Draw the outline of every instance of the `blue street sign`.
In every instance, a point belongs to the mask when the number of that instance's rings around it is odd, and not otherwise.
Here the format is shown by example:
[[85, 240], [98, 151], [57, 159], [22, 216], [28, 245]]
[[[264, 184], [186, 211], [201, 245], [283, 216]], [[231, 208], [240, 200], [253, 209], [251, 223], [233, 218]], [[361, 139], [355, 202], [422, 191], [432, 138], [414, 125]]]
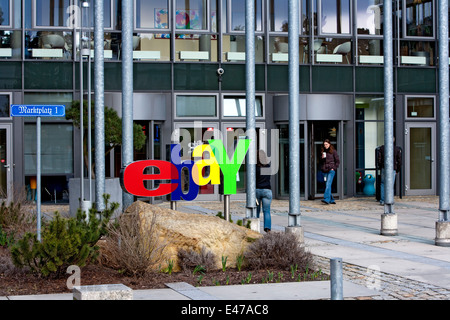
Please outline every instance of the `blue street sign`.
[[22, 117], [65, 117], [65, 105], [11, 105], [10, 112], [11, 117], [17, 116]]

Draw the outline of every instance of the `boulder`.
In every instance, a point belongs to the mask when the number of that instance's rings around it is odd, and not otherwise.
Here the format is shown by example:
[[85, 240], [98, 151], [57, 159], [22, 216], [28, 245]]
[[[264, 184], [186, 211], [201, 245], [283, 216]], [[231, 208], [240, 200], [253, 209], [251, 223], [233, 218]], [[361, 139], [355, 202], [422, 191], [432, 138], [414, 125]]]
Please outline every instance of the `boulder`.
[[236, 257], [244, 252], [247, 246], [262, 236], [260, 233], [227, 221], [218, 217], [201, 214], [186, 213], [164, 208], [139, 201], [137, 201], [126, 209], [125, 214], [133, 212], [138, 213], [144, 226], [152, 220], [153, 215], [157, 216], [155, 222], [158, 233], [161, 240], [166, 241], [167, 245], [166, 249], [167, 261], [173, 260], [173, 271], [179, 271], [180, 267], [178, 261], [178, 252], [180, 249], [189, 250], [194, 250], [200, 252], [203, 247], [216, 255], [218, 261], [216, 263], [218, 269], [222, 268], [222, 256], [227, 258], [227, 266], [236, 267]]

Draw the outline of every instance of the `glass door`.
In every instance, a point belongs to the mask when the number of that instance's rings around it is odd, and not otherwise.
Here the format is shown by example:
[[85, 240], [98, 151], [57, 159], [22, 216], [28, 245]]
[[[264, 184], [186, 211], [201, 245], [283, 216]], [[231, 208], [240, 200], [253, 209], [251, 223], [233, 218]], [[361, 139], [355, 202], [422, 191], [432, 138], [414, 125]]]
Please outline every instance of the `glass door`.
[[434, 147], [436, 145], [435, 128], [435, 123], [406, 123], [406, 155], [405, 159], [406, 187], [406, 195], [431, 195], [435, 194], [436, 158], [436, 151]]
[[[339, 121], [313, 121], [309, 122], [310, 148], [310, 169], [309, 171], [312, 176], [310, 178], [310, 199], [313, 199], [323, 197], [325, 190], [325, 183], [323, 175], [320, 169], [320, 156], [322, 144], [325, 139], [329, 139], [332, 145], [337, 151], [342, 160], [340, 149], [339, 140]], [[338, 195], [338, 183], [340, 170], [338, 170], [333, 180], [332, 189], [333, 196]]]
[[4, 201], [9, 202], [12, 198], [12, 170], [13, 166], [12, 161], [12, 144], [10, 143], [11, 135], [11, 124], [0, 124], [0, 198]]

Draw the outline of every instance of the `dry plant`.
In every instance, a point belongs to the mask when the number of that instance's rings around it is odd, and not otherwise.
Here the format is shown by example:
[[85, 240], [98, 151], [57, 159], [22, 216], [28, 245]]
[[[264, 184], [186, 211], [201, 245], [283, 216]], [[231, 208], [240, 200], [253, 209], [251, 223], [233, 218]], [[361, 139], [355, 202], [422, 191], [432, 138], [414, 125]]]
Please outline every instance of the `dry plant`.
[[107, 229], [107, 235], [101, 245], [101, 260], [102, 264], [120, 271], [127, 275], [143, 275], [148, 272], [157, 270], [160, 265], [166, 260], [165, 253], [166, 243], [160, 240], [156, 226], [157, 216], [153, 214], [149, 221], [145, 222], [141, 219], [139, 213], [127, 213], [118, 217], [115, 223], [109, 225]]
[[256, 241], [249, 246], [244, 254], [246, 268], [258, 270], [265, 269], [284, 269], [289, 270], [290, 266], [297, 265], [300, 271], [304, 271], [308, 268], [311, 269], [313, 262], [313, 258], [311, 253], [307, 251], [294, 234], [290, 233], [275, 232], [271, 232], [266, 234], [261, 238]]
[[183, 271], [188, 272], [192, 271], [195, 267], [199, 266], [203, 266], [207, 272], [216, 268], [216, 264], [217, 258], [213, 252], [209, 251], [204, 247], [200, 250], [202, 251], [198, 252], [192, 249], [188, 250], [180, 249], [178, 252], [178, 262], [180, 266]]
[[[27, 232], [36, 232], [36, 215], [35, 206], [33, 207], [26, 199], [26, 193], [25, 189], [12, 188], [12, 201], [10, 202], [3, 201], [0, 206], [0, 226], [4, 229], [14, 231], [15, 236], [19, 236]], [[5, 194], [1, 194], [0, 197], [6, 198]]]

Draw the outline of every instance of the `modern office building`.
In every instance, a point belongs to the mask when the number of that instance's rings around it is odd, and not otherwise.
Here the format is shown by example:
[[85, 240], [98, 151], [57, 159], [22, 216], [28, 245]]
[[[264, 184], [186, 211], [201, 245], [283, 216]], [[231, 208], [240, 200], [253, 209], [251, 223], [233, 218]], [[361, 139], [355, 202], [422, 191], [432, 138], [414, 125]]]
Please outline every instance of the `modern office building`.
[[[167, 159], [174, 129], [186, 129], [190, 133], [192, 146], [219, 129], [228, 145], [245, 133], [245, 0], [134, 0], [133, 53], [133, 109], [134, 121], [142, 125], [147, 137], [145, 149], [135, 151], [134, 159]], [[364, 176], [375, 173], [375, 149], [384, 143], [383, 22], [383, 0], [299, 0], [299, 37], [300, 85], [300, 113], [301, 193], [303, 199], [321, 198], [324, 186], [318, 167], [318, 154], [324, 138], [330, 139], [340, 155], [341, 163], [333, 190], [337, 197], [364, 195]], [[36, 118], [10, 117], [10, 104], [71, 105], [72, 101], [80, 99], [80, 17], [85, 16], [84, 31], [89, 30], [93, 49], [93, 1], [82, 12], [80, 0], [0, 0], [0, 179], [2, 191], [10, 196], [12, 189], [28, 186], [36, 173]], [[439, 126], [438, 81], [437, 0], [399, 0], [393, 2], [394, 96], [394, 127], [396, 142], [403, 150], [403, 171], [395, 192], [407, 195], [437, 194], [437, 153]], [[269, 156], [277, 153], [279, 168], [272, 185], [275, 197], [289, 197], [288, 151], [289, 117], [288, 80], [288, 0], [255, 0], [256, 124], [260, 144], [269, 141]], [[62, 201], [68, 199], [68, 180], [80, 176], [80, 132], [72, 123], [64, 118], [42, 118], [42, 201]], [[121, 0], [104, 0], [104, 58], [105, 104], [121, 113], [122, 101]], [[119, 146], [106, 156], [106, 177], [118, 177], [121, 165], [121, 151]], [[220, 200], [218, 185], [202, 186], [198, 199]], [[237, 198], [245, 198], [246, 175], [244, 165], [239, 173]], [[86, 59], [83, 64], [84, 96], [86, 100], [89, 66]], [[275, 133], [272, 129], [278, 129], [279, 139], [270, 142]]]

